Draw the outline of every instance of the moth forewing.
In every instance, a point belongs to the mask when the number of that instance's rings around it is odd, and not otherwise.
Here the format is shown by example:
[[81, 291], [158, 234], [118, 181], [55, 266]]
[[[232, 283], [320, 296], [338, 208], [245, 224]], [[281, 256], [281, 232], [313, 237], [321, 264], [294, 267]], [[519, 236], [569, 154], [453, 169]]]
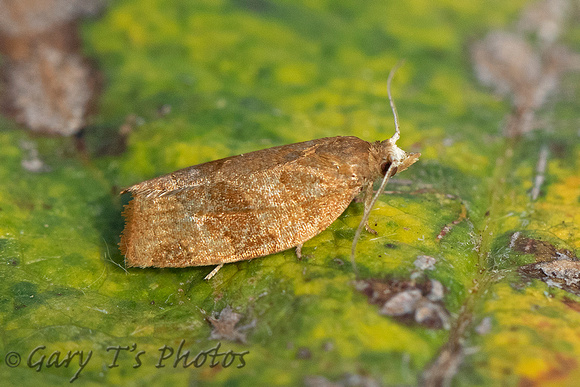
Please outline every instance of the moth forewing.
[[[134, 197], [125, 210], [127, 224], [121, 239], [121, 248], [129, 266], [179, 267], [209, 265], [239, 261], [270, 254], [302, 244], [326, 228], [340, 215], [359, 192], [363, 182], [373, 178], [375, 172], [368, 162], [372, 144], [354, 137], [332, 137], [270, 149], [275, 162], [265, 165], [263, 160], [271, 154], [263, 150], [196, 166], [141, 183], [128, 189]], [[187, 174], [198, 175], [208, 170], [214, 171], [212, 175], [204, 177], [202, 185], [196, 178], [194, 186], [187, 187]], [[173, 190], [168, 194], [159, 193], [168, 188]]]

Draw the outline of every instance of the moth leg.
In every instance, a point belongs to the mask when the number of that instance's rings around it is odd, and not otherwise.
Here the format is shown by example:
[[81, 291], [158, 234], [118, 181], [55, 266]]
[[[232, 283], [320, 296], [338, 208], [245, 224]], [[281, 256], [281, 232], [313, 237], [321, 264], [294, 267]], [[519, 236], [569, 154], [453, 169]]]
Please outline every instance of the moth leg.
[[215, 267], [209, 274], [204, 277], [204, 280], [209, 280], [214, 276], [215, 276], [218, 271], [222, 268], [224, 264], [222, 263]]
[[303, 244], [300, 244], [296, 246], [296, 253], [298, 260], [301, 260], [302, 258], [302, 250]]
[[[366, 191], [364, 195], [365, 213], [370, 210], [370, 206], [373, 198], [373, 192], [374, 194], [372, 182], [371, 184], [370, 182], [366, 187]], [[370, 227], [367, 220], [364, 225], [366, 231], [372, 234], [377, 235], [376, 231]]]

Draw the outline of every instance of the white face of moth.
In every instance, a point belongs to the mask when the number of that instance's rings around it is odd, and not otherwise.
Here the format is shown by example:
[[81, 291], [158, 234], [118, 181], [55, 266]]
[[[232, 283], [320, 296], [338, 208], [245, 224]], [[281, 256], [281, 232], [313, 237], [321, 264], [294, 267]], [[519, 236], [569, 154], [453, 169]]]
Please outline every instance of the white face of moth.
[[402, 164], [407, 157], [408, 157], [405, 151], [404, 151], [395, 144], [395, 140], [391, 139], [387, 140], [390, 146], [389, 151], [389, 161], [396, 167], [397, 167]]

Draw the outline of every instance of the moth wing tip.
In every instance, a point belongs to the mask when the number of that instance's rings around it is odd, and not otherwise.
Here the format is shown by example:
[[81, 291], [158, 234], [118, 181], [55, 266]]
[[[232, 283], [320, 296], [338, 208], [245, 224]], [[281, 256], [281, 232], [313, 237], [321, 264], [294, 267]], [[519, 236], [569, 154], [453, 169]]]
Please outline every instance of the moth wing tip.
[[136, 185], [134, 185], [129, 187], [128, 187], [120, 191], [120, 195], [122, 195], [128, 193], [133, 193], [136, 189]]

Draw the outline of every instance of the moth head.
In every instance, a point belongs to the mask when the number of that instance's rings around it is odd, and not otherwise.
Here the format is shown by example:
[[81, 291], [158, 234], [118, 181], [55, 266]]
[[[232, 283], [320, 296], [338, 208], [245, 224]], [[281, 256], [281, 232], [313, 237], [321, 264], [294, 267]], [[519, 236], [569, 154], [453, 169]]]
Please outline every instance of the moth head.
[[380, 153], [382, 157], [380, 168], [383, 177], [391, 167], [390, 177], [394, 176], [397, 173], [403, 171], [416, 162], [419, 158], [421, 154], [419, 153], [408, 153], [397, 146], [395, 136], [380, 143]]

